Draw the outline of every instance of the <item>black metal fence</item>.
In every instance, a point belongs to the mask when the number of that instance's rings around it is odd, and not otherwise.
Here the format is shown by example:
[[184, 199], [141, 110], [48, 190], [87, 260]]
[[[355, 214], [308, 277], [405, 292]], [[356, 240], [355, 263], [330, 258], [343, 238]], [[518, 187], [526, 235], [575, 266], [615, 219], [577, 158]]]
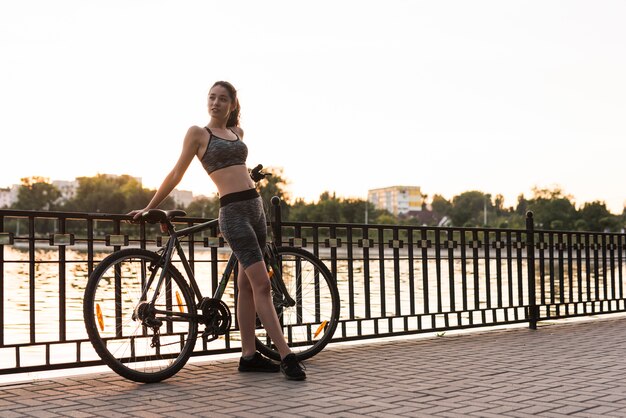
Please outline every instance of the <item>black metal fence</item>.
[[[451, 228], [356, 224], [282, 222], [278, 211], [273, 234], [285, 245], [303, 247], [324, 260], [336, 278], [342, 300], [341, 321], [333, 340], [341, 341], [525, 322], [533, 329], [540, 320], [626, 311], [623, 274], [626, 243], [626, 234], [534, 230], [532, 214], [527, 215], [527, 229]], [[165, 242], [158, 228], [151, 225], [125, 223], [126, 215], [0, 210], [0, 374], [101, 364], [86, 336], [82, 320], [82, 289], [94, 266], [106, 255], [121, 248], [131, 246], [156, 249]], [[228, 255], [228, 249], [214, 230], [192, 236], [185, 247], [200, 286], [213, 293]], [[239, 350], [236, 339], [229, 337], [197, 348], [197, 355]], [[178, 222], [186, 227], [205, 220], [197, 218], [183, 218]]]

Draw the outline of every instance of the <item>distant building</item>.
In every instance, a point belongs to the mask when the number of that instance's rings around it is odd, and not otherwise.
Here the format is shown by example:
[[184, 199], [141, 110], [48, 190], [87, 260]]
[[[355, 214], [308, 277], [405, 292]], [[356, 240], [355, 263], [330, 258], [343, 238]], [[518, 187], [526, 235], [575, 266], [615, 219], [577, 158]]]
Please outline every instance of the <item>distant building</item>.
[[20, 185], [13, 185], [7, 188], [0, 188], [0, 208], [7, 208], [11, 206], [17, 202], [17, 198]]
[[188, 207], [193, 200], [193, 194], [191, 191], [181, 190], [174, 189], [170, 194], [170, 197], [172, 197], [178, 207]]
[[414, 213], [422, 211], [425, 201], [425, 196], [423, 195], [419, 186], [394, 186], [390, 187], [382, 188], [368, 190], [368, 201], [378, 209], [386, 210], [395, 215], [410, 215]]
[[73, 199], [76, 195], [79, 184], [77, 180], [70, 181], [60, 180], [53, 180], [51, 184], [61, 192], [60, 201], [67, 201]]

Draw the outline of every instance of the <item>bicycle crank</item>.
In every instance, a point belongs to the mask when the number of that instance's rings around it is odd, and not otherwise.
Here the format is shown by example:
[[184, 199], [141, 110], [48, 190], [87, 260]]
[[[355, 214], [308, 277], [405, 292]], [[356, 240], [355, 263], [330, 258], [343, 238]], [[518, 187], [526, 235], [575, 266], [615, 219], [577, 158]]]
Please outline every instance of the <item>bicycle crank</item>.
[[231, 314], [227, 305], [221, 299], [208, 298], [203, 298], [198, 307], [202, 312], [201, 316], [202, 318], [201, 322], [205, 324], [205, 328], [204, 335], [212, 334], [214, 336], [226, 334], [230, 328], [231, 322]]

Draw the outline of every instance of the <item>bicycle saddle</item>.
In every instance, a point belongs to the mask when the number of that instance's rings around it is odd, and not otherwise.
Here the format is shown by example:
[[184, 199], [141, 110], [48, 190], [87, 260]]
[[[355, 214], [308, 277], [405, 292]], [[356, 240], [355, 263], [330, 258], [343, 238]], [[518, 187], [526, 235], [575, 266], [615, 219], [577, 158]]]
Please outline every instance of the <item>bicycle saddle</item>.
[[151, 223], [163, 223], [171, 220], [176, 217], [182, 216], [186, 216], [186, 212], [182, 210], [167, 210], [155, 209], [151, 209], [147, 211], [142, 213], [142, 217], [146, 222]]

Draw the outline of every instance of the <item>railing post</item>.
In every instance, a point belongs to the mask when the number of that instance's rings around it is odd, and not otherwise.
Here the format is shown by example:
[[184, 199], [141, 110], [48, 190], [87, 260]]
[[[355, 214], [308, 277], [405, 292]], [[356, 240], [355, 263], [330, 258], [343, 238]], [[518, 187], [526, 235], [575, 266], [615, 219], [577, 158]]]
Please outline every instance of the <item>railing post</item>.
[[529, 300], [528, 307], [528, 312], [527, 316], [529, 321], [529, 328], [534, 330], [537, 329], [537, 323], [539, 315], [539, 309], [536, 303], [536, 289], [535, 266], [535, 254], [534, 231], [534, 220], [532, 211], [528, 211], [526, 215], [526, 241], [527, 261], [528, 283], [528, 296]]
[[281, 201], [278, 196], [273, 196], [271, 201], [273, 208], [273, 220], [272, 224], [273, 228], [274, 243], [278, 246], [282, 245], [282, 223], [281, 204], [280, 206]]

